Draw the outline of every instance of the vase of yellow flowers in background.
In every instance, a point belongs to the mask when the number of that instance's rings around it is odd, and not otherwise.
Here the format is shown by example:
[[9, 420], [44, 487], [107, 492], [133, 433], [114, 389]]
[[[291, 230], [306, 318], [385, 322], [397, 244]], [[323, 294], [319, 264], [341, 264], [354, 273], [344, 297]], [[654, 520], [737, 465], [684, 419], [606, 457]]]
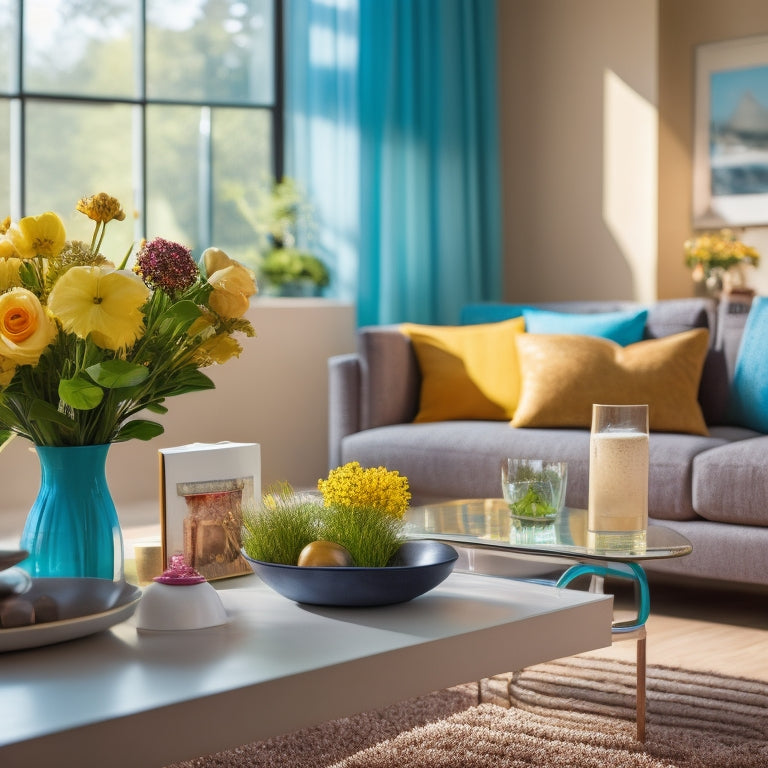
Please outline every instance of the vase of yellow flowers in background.
[[727, 228], [711, 233], [705, 233], [684, 242], [685, 263], [691, 270], [696, 295], [718, 298], [724, 292], [748, 289], [748, 280], [744, 269], [749, 266], [756, 267], [759, 263], [759, 255], [756, 249], [740, 241], [732, 230]]
[[163, 426], [145, 416], [166, 413], [166, 398], [215, 387], [200, 369], [238, 356], [243, 349], [235, 334], [255, 335], [251, 324], [243, 316], [256, 289], [252, 272], [213, 247], [204, 252], [198, 265], [186, 247], [160, 238], [140, 244], [132, 268], [126, 268], [132, 248], [117, 265], [101, 254], [106, 225], [126, 218], [118, 200], [103, 193], [79, 200], [76, 208], [96, 223], [91, 243], [67, 240], [62, 220], [53, 212], [23, 218], [14, 225], [7, 219], [0, 228], [0, 447], [17, 435], [34, 443], [41, 463], [41, 486], [21, 536], [21, 545], [30, 555], [21, 565], [33, 576], [123, 578], [122, 536], [105, 475], [106, 456], [111, 443], [134, 439], [149, 440], [163, 433]]

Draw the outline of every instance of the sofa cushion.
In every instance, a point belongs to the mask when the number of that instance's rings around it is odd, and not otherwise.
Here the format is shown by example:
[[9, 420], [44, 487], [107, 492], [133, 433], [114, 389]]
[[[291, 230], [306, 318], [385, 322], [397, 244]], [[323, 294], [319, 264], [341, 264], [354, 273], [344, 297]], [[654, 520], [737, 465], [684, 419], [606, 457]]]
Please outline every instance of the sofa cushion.
[[522, 377], [522, 389], [518, 406], [512, 421], [514, 427], [590, 427], [593, 403], [631, 404], [648, 403], [650, 430], [707, 435], [707, 429], [697, 398], [700, 377], [708, 345], [708, 330], [697, 329], [655, 340], [648, 340], [624, 347], [605, 339], [574, 335], [549, 335], [523, 334], [516, 338]]
[[642, 341], [648, 314], [648, 310], [580, 313], [555, 312], [534, 308], [523, 309], [523, 315], [526, 325], [526, 332], [534, 334], [579, 334], [607, 338], [623, 346]]
[[730, 394], [729, 408], [730, 422], [768, 434], [768, 353], [768, 297], [758, 297], [752, 304], [746, 323], [736, 362], [735, 372]]
[[768, 436], [758, 436], [751, 439], [740, 440], [700, 453], [693, 461], [693, 472], [692, 495], [694, 508], [699, 515], [712, 521], [748, 525], [768, 526], [768, 473], [766, 469], [766, 456], [768, 452]]
[[515, 411], [520, 393], [520, 379], [515, 337], [524, 331], [524, 319], [517, 318], [501, 322], [468, 326], [438, 326], [403, 324], [400, 328], [412, 341], [421, 374], [421, 387], [418, 413], [414, 419], [417, 423], [461, 419], [509, 420]]
[[[367, 430], [342, 438], [341, 462], [357, 460], [364, 466], [385, 466], [407, 476], [415, 505], [452, 498], [501, 498], [501, 461], [507, 457], [535, 458], [568, 462], [566, 505], [586, 509], [588, 502], [589, 449], [589, 431], [582, 429], [515, 429], [505, 422], [453, 421], [424, 424], [400, 424]], [[696, 518], [691, 499], [692, 460], [696, 455], [712, 447], [726, 444], [725, 438], [653, 432], [649, 442], [649, 515], [661, 519], [687, 520]]]

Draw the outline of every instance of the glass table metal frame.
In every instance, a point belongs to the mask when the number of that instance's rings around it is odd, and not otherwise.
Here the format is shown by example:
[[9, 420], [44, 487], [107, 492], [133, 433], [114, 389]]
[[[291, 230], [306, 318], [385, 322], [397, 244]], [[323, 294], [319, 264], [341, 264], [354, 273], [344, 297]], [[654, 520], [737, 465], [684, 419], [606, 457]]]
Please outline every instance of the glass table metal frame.
[[531, 555], [571, 561], [565, 571], [550, 583], [563, 589], [582, 576], [590, 577], [590, 592], [603, 592], [605, 578], [627, 579], [633, 584], [635, 595], [636, 616], [632, 620], [613, 621], [614, 640], [635, 640], [637, 644], [637, 734], [640, 741], [645, 740], [645, 710], [646, 624], [650, 611], [650, 594], [648, 582], [642, 563], [651, 560], [687, 556], [692, 550], [692, 544], [675, 530], [659, 525], [648, 525], [645, 546], [635, 550], [590, 547], [587, 532], [587, 509], [564, 508], [552, 522], [512, 516], [505, 499], [488, 499], [454, 500], [413, 507], [407, 512], [405, 532], [409, 538], [431, 538], [450, 543], [469, 552], [470, 562], [473, 550], [488, 550], [511, 555]]

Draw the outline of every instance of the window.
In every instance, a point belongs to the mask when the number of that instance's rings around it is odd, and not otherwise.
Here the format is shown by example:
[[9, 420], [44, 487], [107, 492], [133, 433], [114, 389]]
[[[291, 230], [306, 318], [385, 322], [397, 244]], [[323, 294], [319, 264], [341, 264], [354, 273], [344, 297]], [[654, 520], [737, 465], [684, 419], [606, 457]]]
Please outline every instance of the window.
[[250, 260], [255, 254], [253, 231], [238, 210], [238, 201], [252, 197], [257, 187], [282, 174], [281, 0], [0, 0], [0, 174], [10, 182], [0, 188], [0, 220], [7, 212], [14, 218], [53, 209], [62, 216], [70, 238], [89, 237], [90, 223], [73, 209], [78, 198], [101, 191], [114, 195], [135, 218], [135, 229], [125, 240], [159, 235], [182, 242], [197, 254], [213, 243], [239, 259]]

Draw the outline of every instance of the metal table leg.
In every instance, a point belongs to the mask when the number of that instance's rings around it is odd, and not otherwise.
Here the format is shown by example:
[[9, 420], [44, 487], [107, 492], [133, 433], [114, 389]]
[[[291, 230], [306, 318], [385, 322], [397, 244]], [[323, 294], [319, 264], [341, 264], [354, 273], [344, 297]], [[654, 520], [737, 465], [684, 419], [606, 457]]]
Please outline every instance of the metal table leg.
[[612, 630], [615, 641], [636, 640], [636, 726], [637, 738], [641, 743], [645, 741], [646, 723], [646, 630], [645, 625], [650, 612], [650, 601], [648, 581], [644, 570], [636, 563], [614, 563], [611, 567], [593, 564], [577, 564], [568, 569], [557, 582], [557, 587], [565, 587], [579, 576], [587, 575], [591, 577], [590, 592], [602, 592], [606, 575], [631, 580], [635, 588], [636, 618], [628, 621], [614, 622]]

